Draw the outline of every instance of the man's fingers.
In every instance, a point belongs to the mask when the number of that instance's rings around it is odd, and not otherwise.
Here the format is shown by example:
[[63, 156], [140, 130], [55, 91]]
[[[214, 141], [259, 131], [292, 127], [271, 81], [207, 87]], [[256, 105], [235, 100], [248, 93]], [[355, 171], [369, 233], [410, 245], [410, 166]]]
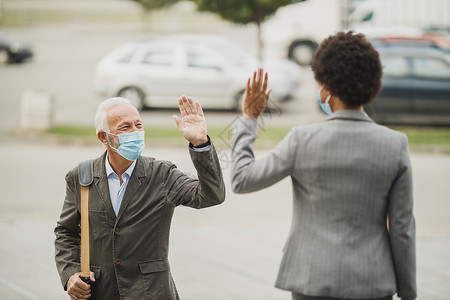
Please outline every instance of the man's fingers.
[[68, 295], [75, 299], [89, 299], [91, 295], [90, 293], [86, 294], [77, 293], [73, 292]]
[[182, 121], [178, 116], [174, 115], [173, 114], [173, 118], [176, 123], [177, 127], [180, 129], [182, 125]]
[[[185, 115], [189, 115], [193, 113], [192, 112], [189, 102], [188, 98], [185, 97], [187, 96], [182, 96], [183, 106], [183, 107], [185, 111]], [[182, 116], [184, 117], [183, 114]]]
[[191, 97], [186, 98], [188, 99], [188, 107], [191, 114], [195, 115], [197, 114], [197, 110], [194, 102]]
[[90, 272], [90, 278], [91, 282], [95, 282], [95, 273], [94, 272]]
[[187, 115], [187, 113], [185, 109], [183, 101], [183, 97], [184, 97], [186, 96], [182, 96], [182, 97], [178, 99], [178, 103], [181, 116], [183, 117]]
[[199, 102], [200, 101], [197, 101], [195, 102], [197, 113], [199, 116], [204, 116], [204, 113], [202, 108]]
[[[90, 285], [88, 285], [80, 280], [82, 282], [81, 283], [75, 283], [69, 290], [68, 293], [71, 296], [78, 299], [88, 299], [90, 295]], [[82, 283], [85, 285], [85, 286], [84, 286], [80, 284]], [[87, 288], [85, 287], [86, 286], [87, 286]]]

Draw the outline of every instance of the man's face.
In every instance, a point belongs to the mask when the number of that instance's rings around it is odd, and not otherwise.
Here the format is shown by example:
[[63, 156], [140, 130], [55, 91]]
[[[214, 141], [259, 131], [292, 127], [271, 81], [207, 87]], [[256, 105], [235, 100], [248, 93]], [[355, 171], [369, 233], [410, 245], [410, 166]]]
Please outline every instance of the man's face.
[[[109, 128], [109, 132], [115, 135], [137, 131], [144, 131], [143, 126], [138, 112], [134, 108], [129, 105], [125, 104], [121, 104], [110, 108], [107, 112]], [[107, 143], [115, 149], [119, 148], [120, 144], [117, 136], [113, 136], [108, 134], [107, 133], [106, 138], [108, 142]]]
[[142, 131], [144, 130], [142, 122], [139, 113], [132, 106], [125, 104], [121, 104], [116, 106], [111, 107], [107, 112], [108, 118], [109, 129], [112, 134], [118, 135], [123, 133], [127, 133], [137, 131]]

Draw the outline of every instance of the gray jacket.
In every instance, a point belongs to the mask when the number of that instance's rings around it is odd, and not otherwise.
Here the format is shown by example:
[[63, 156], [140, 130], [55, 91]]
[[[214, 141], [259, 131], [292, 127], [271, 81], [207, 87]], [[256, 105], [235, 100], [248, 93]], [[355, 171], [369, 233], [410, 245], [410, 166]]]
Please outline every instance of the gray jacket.
[[[288, 240], [286, 244], [276, 284], [278, 288], [306, 295], [345, 298], [379, 298], [397, 293], [402, 298], [416, 298], [415, 225], [413, 214], [412, 174], [409, 157], [407, 137], [403, 134], [375, 124], [363, 111], [345, 110], [336, 112], [324, 122], [311, 125], [294, 127], [279, 145], [265, 157], [255, 160], [251, 149], [256, 136], [257, 122], [250, 118], [239, 118], [234, 129], [232, 183], [234, 191], [240, 193], [253, 192], [272, 185], [287, 176], [291, 176], [294, 196], [292, 225]], [[389, 215], [390, 229], [386, 226]]]
[[[190, 149], [192, 160], [197, 171], [199, 180], [191, 178], [178, 170], [174, 164], [166, 161], [160, 161], [147, 157], [139, 157], [126, 189], [120, 209], [116, 218], [111, 202], [105, 168], [105, 154], [94, 160], [94, 181], [89, 187], [90, 249], [91, 270], [95, 273], [96, 280], [92, 288], [92, 299], [128, 299], [132, 300], [139, 299], [166, 300], [179, 299], [170, 271], [168, 259], [168, 247], [171, 219], [176, 206], [183, 205], [195, 208], [204, 208], [222, 203], [225, 198], [225, 191], [220, 164], [214, 147], [212, 144], [210, 150], [205, 152], [196, 152]], [[80, 221], [80, 186], [78, 180], [77, 167], [66, 175], [66, 195], [60, 219], [55, 229], [55, 258], [62, 285], [65, 286], [70, 276], [80, 271], [80, 233], [78, 225]]]

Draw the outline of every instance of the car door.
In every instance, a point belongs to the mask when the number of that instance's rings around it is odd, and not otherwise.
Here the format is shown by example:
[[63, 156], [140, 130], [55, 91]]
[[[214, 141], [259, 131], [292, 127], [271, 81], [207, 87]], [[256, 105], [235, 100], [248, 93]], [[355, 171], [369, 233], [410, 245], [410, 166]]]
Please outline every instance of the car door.
[[138, 61], [138, 69], [137, 73], [146, 97], [146, 102], [147, 106], [160, 107], [177, 107], [177, 98], [183, 93], [180, 84], [182, 81], [180, 51], [176, 44], [162, 42], [164, 43], [152, 43], [140, 50]]
[[231, 108], [234, 104], [233, 91], [231, 89], [231, 82], [233, 79], [232, 73], [230, 73], [230, 65], [225, 58], [211, 49], [202, 45], [188, 44], [185, 49], [185, 67], [183, 71], [185, 93], [195, 99], [200, 101], [203, 107], [208, 108]]
[[415, 84], [412, 88], [414, 91], [414, 95], [413, 110], [415, 114], [427, 116], [440, 115], [447, 115], [450, 119], [450, 65], [447, 61], [436, 57], [416, 56], [412, 58], [413, 73], [415, 80]]
[[372, 104], [373, 110], [373, 114], [376, 116], [392, 116], [408, 114], [412, 113], [413, 109], [413, 104], [414, 94], [410, 87], [414, 84], [414, 79], [411, 75], [411, 67], [410, 60], [406, 56], [399, 54], [388, 54], [380, 56], [383, 67], [383, 84], [381, 92]]

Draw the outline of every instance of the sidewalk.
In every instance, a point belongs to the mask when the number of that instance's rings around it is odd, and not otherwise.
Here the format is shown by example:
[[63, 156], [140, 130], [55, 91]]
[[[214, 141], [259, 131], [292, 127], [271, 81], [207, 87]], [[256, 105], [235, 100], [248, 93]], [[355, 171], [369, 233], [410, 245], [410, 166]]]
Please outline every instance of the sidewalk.
[[[221, 206], [200, 210], [181, 207], [177, 209], [173, 219], [170, 246], [171, 272], [183, 300], [257, 300], [290, 300], [290, 293], [273, 288], [285, 241], [289, 231], [291, 212], [291, 185], [289, 178], [263, 191], [247, 195], [237, 195], [231, 192], [228, 167], [224, 166], [227, 194], [226, 202]], [[54, 264], [53, 229], [60, 212], [65, 192], [64, 175], [80, 161], [100, 155], [104, 149], [100, 146], [85, 146], [31, 143], [17, 140], [10, 140], [0, 145], [0, 164], [3, 170], [0, 185], [3, 194], [0, 200], [0, 254], [3, 259], [0, 271], [0, 299], [65, 299], [66, 295], [62, 289]], [[450, 155], [412, 153], [415, 187], [415, 213], [417, 225], [417, 244], [419, 299], [428, 300], [450, 300], [450, 201]], [[173, 161], [184, 172], [195, 173], [186, 148], [146, 148], [143, 154]], [[256, 151], [257, 158], [267, 151]]]

